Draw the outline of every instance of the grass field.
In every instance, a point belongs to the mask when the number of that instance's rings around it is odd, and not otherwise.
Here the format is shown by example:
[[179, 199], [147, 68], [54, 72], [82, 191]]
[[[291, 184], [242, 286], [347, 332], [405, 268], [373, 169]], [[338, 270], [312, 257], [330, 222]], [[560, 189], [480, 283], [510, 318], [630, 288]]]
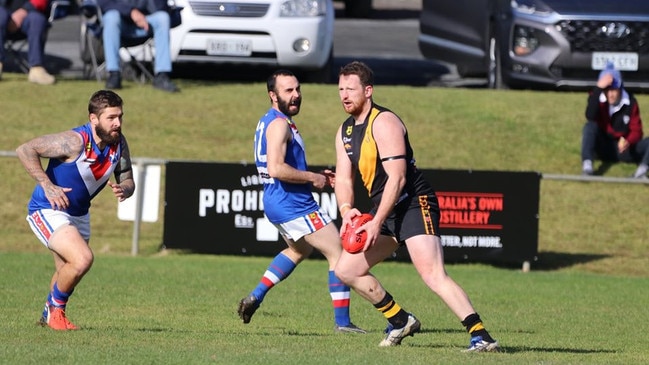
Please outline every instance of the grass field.
[[375, 309], [354, 294], [352, 300], [352, 317], [355, 323], [371, 332], [365, 335], [334, 335], [331, 305], [327, 292], [326, 262], [317, 260], [305, 261], [289, 279], [272, 290], [250, 324], [243, 326], [236, 314], [236, 303], [256, 284], [269, 259], [192, 255], [153, 257], [130, 257], [102, 256], [78, 288], [69, 304], [68, 316], [82, 331], [59, 333], [36, 325], [45, 296], [51, 265], [46, 253], [9, 253], [0, 255], [0, 288], [4, 301], [0, 319], [0, 364], [68, 363], [73, 364], [438, 364], [644, 364], [649, 355], [640, 323], [645, 314], [649, 294], [646, 279], [615, 277], [597, 274], [555, 271], [541, 271], [524, 274], [517, 270], [498, 269], [485, 265], [449, 265], [448, 271], [468, 292], [491, 332], [502, 344], [503, 352], [494, 354], [467, 354], [460, 352], [468, 343], [468, 334], [441, 301], [427, 290], [410, 265], [399, 263], [385, 263], [376, 268], [375, 273], [405, 309], [414, 312], [422, 322], [422, 333], [407, 338], [399, 348], [378, 348], [385, 322]]
[[[352, 309], [355, 323], [372, 331], [368, 336], [334, 336], [323, 261], [306, 261], [287, 282], [274, 289], [250, 325], [242, 326], [235, 313], [237, 301], [254, 287], [269, 259], [167, 254], [158, 253], [163, 231], [162, 213], [158, 222], [142, 224], [139, 257], [129, 257], [133, 224], [116, 220], [116, 200], [106, 191], [93, 201], [92, 218], [95, 265], [76, 290], [68, 314], [83, 331], [59, 334], [34, 325], [43, 304], [52, 267], [50, 256], [31, 234], [24, 220], [25, 204], [34, 185], [15, 158], [0, 158], [3, 198], [0, 204], [0, 286], [5, 302], [0, 313], [0, 364], [29, 364], [50, 361], [84, 364], [157, 364], [161, 363], [278, 364], [416, 364], [420, 363], [463, 364], [471, 362], [507, 364], [640, 364], [649, 358], [639, 320], [644, 318], [649, 272], [648, 185], [542, 181], [539, 220], [539, 258], [527, 275], [514, 268], [472, 264], [449, 266], [449, 272], [466, 289], [489, 328], [504, 346], [504, 354], [480, 354], [478, 360], [459, 351], [468, 344], [468, 336], [442, 303], [426, 290], [410, 265], [394, 263], [380, 265], [375, 272], [406, 309], [414, 312], [423, 323], [423, 333], [405, 340], [401, 348], [377, 349], [385, 322], [371, 306], [355, 296]], [[586, 93], [565, 93], [396, 87], [377, 86], [374, 101], [394, 109], [407, 123], [419, 166], [429, 168], [528, 171], [558, 174], [579, 174], [579, 148]], [[250, 161], [253, 126], [269, 105], [263, 84], [180, 82], [181, 94], [164, 94], [146, 85], [127, 83], [120, 94], [125, 100], [125, 131], [134, 157], [235, 162]], [[24, 75], [5, 74], [1, 82], [0, 149], [12, 151], [22, 142], [37, 135], [57, 132], [85, 122], [88, 97], [103, 85], [90, 81], [61, 80], [54, 88], [27, 84]], [[306, 143], [310, 163], [320, 165], [334, 162], [333, 133], [344, 117], [334, 85], [303, 85], [304, 100], [301, 114], [296, 119]], [[636, 167], [628, 163], [613, 166], [605, 175], [623, 177], [630, 175]], [[649, 95], [638, 95], [641, 110], [649, 109]]]

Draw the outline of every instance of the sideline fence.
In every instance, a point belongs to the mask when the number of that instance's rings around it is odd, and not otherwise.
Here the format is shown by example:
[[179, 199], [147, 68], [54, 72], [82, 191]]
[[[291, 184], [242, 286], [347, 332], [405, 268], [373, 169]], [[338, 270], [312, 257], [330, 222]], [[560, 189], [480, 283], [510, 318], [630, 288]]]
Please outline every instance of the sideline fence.
[[[157, 165], [164, 166], [167, 162], [167, 160], [161, 159], [141, 157], [135, 157], [131, 159], [133, 164], [133, 165], [137, 167], [137, 174], [136, 178], [138, 182], [136, 185], [136, 194], [135, 213], [133, 227], [131, 252], [132, 256], [137, 256], [139, 249], [139, 245], [140, 229], [142, 221], [142, 216], [144, 200], [144, 193], [142, 189], [144, 188], [146, 181], [146, 167], [149, 165]], [[0, 157], [17, 158], [15, 151], [0, 151]]]
[[[138, 171], [136, 193], [135, 213], [133, 227], [131, 255], [137, 256], [139, 249], [139, 245], [140, 229], [142, 221], [142, 216], [144, 200], [144, 194], [143, 189], [146, 182], [146, 167], [150, 165], [155, 165], [164, 166], [167, 162], [174, 161], [155, 158], [139, 157], [133, 157], [131, 162], [136, 166]], [[595, 176], [557, 174], [549, 174], [541, 173], [542, 179], [551, 180], [557, 180], [583, 182], [637, 184], [649, 185], [649, 179], [625, 178], [617, 177]], [[0, 157], [17, 158], [15, 151], [0, 151]]]

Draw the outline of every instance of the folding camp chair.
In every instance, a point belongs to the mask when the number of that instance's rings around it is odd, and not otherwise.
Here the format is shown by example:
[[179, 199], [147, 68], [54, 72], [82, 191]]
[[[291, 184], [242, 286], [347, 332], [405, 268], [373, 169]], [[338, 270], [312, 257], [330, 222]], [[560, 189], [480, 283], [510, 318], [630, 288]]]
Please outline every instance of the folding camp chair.
[[[28, 43], [27, 36], [20, 31], [13, 33], [7, 33], [7, 37], [4, 44], [5, 54], [10, 62], [11, 61], [22, 71], [26, 73], [29, 72], [29, 66], [27, 58], [27, 51]], [[65, 0], [53, 0], [50, 5], [50, 9], [48, 19], [48, 24], [50, 28], [55, 20], [60, 19], [66, 16], [70, 5], [69, 1]]]
[[[80, 54], [83, 65], [83, 74], [85, 78], [90, 78], [94, 75], [98, 82], [102, 80], [106, 74], [104, 53], [102, 37], [102, 12], [95, 0], [84, 0], [81, 5], [80, 48]], [[125, 78], [129, 78], [135, 81], [144, 82], [149, 81], [153, 79], [153, 75], [145, 62], [150, 62], [153, 58], [153, 35], [150, 34], [145, 37], [139, 38], [128, 38], [122, 37], [120, 41], [121, 45], [120, 51], [122, 74]], [[133, 49], [129, 47], [141, 46]]]
[[[83, 0], [81, 5], [80, 48], [80, 54], [83, 65], [83, 74], [85, 78], [90, 78], [94, 75], [97, 81], [101, 81], [106, 73], [106, 69], [102, 36], [102, 12], [95, 0]], [[155, 56], [153, 34], [151, 30], [146, 37], [133, 38], [129, 37], [121, 37], [120, 44], [121, 72], [123, 77], [142, 83], [153, 80], [154, 76], [151, 71], [151, 65]], [[171, 9], [172, 27], [180, 24], [180, 12], [182, 8], [178, 8], [172, 5]]]

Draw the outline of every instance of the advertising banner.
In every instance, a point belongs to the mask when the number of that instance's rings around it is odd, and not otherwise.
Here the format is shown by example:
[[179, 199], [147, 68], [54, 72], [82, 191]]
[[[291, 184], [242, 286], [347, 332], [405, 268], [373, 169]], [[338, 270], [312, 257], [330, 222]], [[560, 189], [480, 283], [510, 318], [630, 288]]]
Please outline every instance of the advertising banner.
[[[165, 210], [163, 243], [166, 248], [184, 249], [199, 253], [268, 256], [273, 256], [286, 247], [277, 230], [264, 216], [263, 188], [254, 165], [192, 162], [169, 162], [166, 167]], [[423, 170], [426, 177], [433, 185], [437, 192], [441, 211], [440, 228], [446, 261], [487, 261], [520, 262], [533, 260], [537, 253], [538, 243], [538, 221], [540, 174], [533, 172], [513, 172], [446, 170]], [[317, 202], [340, 225], [336, 200], [332, 188], [312, 193]], [[357, 207], [364, 212], [371, 209], [365, 189], [359, 184], [355, 191]], [[394, 255], [395, 260], [409, 260], [406, 249], [400, 248]], [[311, 166], [316, 171], [325, 167]]]
[[[277, 230], [264, 216], [263, 195], [263, 188], [254, 165], [214, 163], [170, 162], [166, 164], [165, 212], [163, 245], [168, 248], [186, 249], [198, 253], [273, 256], [286, 247]], [[338, 211], [333, 190], [328, 189], [322, 192], [314, 192], [314, 198], [335, 220]]]
[[423, 170], [427, 180], [432, 182], [437, 192], [441, 212], [440, 225], [441, 236], [446, 261], [500, 261], [515, 262], [532, 261], [538, 253], [538, 220], [541, 174], [534, 172], [472, 171], [461, 170]]

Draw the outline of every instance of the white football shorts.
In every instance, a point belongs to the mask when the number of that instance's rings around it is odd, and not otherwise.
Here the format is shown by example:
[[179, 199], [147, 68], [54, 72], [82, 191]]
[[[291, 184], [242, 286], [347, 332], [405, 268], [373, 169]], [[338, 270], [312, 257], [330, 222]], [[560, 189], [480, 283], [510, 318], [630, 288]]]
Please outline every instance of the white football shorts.
[[320, 210], [284, 223], [274, 224], [282, 236], [288, 239], [295, 241], [324, 227], [328, 224], [332, 222], [332, 220], [328, 214], [324, 210]]
[[53, 232], [57, 229], [65, 225], [71, 225], [77, 228], [82, 237], [88, 242], [90, 238], [90, 217], [89, 213], [82, 216], [72, 216], [65, 212], [51, 209], [41, 209], [26, 217], [26, 219], [29, 223], [32, 230], [37, 237], [45, 246], [49, 248], [48, 243]]

